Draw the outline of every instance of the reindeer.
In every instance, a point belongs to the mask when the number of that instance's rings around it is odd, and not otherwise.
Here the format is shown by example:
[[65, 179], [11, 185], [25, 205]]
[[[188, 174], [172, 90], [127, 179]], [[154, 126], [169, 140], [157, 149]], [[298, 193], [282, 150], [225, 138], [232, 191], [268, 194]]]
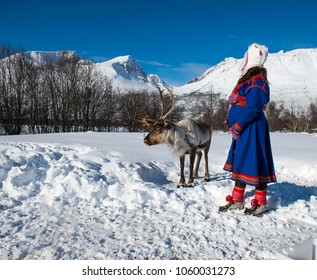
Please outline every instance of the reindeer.
[[[175, 101], [173, 91], [172, 89], [167, 89], [171, 96], [172, 103], [170, 108], [167, 113], [164, 114], [163, 90], [159, 89], [162, 103], [162, 109], [160, 119], [151, 119], [148, 115], [144, 115], [138, 119], [144, 131], [148, 129], [151, 130], [144, 139], [144, 143], [149, 146], [164, 143], [171, 147], [174, 152], [180, 157], [180, 179], [178, 187], [193, 187], [194, 177], [198, 178], [198, 170], [202, 155], [202, 150], [204, 151], [205, 169], [204, 180], [209, 182], [208, 160], [208, 156], [211, 140], [211, 127], [204, 122], [194, 120], [190, 118], [187, 118], [175, 123], [168, 121], [168, 116], [172, 113], [175, 108]], [[185, 162], [185, 154], [190, 154], [189, 178], [187, 184], [185, 182], [184, 168]], [[194, 168], [194, 164], [196, 155], [197, 153], [197, 159], [195, 169]]]

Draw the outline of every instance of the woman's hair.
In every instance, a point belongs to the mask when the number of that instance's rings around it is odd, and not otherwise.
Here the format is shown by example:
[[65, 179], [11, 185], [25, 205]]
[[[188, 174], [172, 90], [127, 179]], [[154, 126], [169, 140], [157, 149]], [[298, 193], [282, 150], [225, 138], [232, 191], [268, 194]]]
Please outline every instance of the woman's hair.
[[259, 74], [263, 74], [262, 75], [267, 83], [269, 83], [267, 79], [267, 72], [266, 68], [256, 66], [249, 69], [248, 70], [238, 81], [238, 84], [242, 83], [250, 79], [254, 76]]

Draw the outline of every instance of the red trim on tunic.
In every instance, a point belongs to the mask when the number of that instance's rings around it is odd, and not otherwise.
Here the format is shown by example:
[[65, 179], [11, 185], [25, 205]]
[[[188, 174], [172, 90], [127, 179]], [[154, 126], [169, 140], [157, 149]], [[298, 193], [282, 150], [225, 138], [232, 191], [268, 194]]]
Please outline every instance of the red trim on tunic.
[[224, 166], [224, 169], [228, 171], [232, 171], [232, 169], [233, 165], [231, 164], [232, 163], [226, 162]]
[[261, 183], [265, 183], [276, 182], [276, 175], [274, 174], [266, 175], [250, 176], [248, 175], [235, 172], [232, 172], [232, 178], [233, 180], [242, 181], [246, 183], [247, 184], [255, 185], [259, 185]]
[[234, 125], [234, 129], [238, 132], [241, 132], [243, 128], [243, 126], [241, 126], [237, 121]]
[[246, 183], [247, 184], [255, 185], [259, 185], [259, 183], [265, 183], [276, 182], [276, 176], [275, 174], [265, 175], [251, 176], [244, 174], [236, 172], [233, 172], [233, 164], [226, 162], [223, 169], [227, 171], [232, 172], [232, 179], [238, 181], [242, 181]]
[[[245, 92], [246, 93], [251, 89], [256, 87], [261, 89], [262, 90], [266, 93], [268, 92], [262, 87], [257, 85], [253, 85], [249, 87]], [[265, 84], [264, 87], [266, 86]]]

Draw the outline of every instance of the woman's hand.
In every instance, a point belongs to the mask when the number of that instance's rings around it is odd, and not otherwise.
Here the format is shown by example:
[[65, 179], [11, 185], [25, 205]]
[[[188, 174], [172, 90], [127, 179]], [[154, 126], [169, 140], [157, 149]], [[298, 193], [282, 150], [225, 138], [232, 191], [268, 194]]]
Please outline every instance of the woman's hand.
[[240, 135], [240, 131], [236, 129], [236, 127], [234, 124], [233, 126], [229, 128], [230, 133], [231, 131], [232, 137], [234, 140], [237, 140]]

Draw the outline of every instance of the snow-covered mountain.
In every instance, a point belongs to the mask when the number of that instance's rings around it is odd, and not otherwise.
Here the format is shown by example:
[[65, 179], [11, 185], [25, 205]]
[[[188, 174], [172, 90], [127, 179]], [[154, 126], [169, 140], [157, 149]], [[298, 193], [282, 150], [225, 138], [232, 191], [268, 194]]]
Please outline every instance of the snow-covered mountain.
[[57, 63], [60, 58], [62, 57], [78, 59], [79, 63], [83, 65], [87, 64], [91, 64], [111, 81], [114, 88], [118, 88], [122, 91], [137, 90], [156, 90], [158, 85], [161, 89], [168, 86], [157, 74], [147, 74], [137, 62], [129, 55], [117, 57], [101, 63], [93, 63], [92, 61], [80, 58], [76, 51], [54, 51], [50, 52], [42, 51], [32, 51], [24, 53], [25, 58], [38, 65], [44, 65], [47, 63]]
[[47, 62], [52, 63], [57, 63], [59, 58], [63, 57], [70, 58], [76, 58], [80, 59], [76, 51], [53, 51], [49, 52], [45, 51], [32, 51], [28, 52], [24, 53], [25, 58], [33, 62], [38, 65], [43, 65], [47, 63]]
[[[268, 78], [270, 82], [271, 94], [271, 100], [287, 105], [292, 104], [297, 104], [304, 106], [317, 99], [317, 49], [297, 49], [287, 52], [269, 53], [265, 66], [268, 70]], [[199, 93], [207, 94], [212, 92], [218, 94], [223, 98], [227, 98], [231, 92], [240, 75], [240, 67], [242, 62], [242, 58], [238, 59], [237, 58], [229, 57], [204, 72], [201, 76], [194, 78], [185, 85], [178, 87], [174, 87], [174, 92], [177, 97], [179, 103], [187, 103], [189, 97], [193, 97], [199, 99], [199, 97], [191, 94]], [[157, 86], [163, 88], [168, 86], [157, 74], [147, 74], [137, 62], [129, 55], [117, 57], [101, 63], [94, 63], [88, 60], [81, 59], [80, 63], [93, 65], [112, 82], [113, 87], [122, 91], [135, 90], [156, 90]], [[56, 62], [60, 56], [73, 57], [80, 59], [78, 55], [75, 51], [61, 51], [53, 52], [34, 51], [25, 53], [27, 58], [37, 63], [42, 64], [48, 61], [52, 62]]]
[[162, 87], [167, 87], [167, 85], [158, 75], [154, 74], [147, 74], [142, 68], [129, 54], [125, 56], [120, 56], [110, 60], [100, 63], [96, 64], [97, 69], [102, 73], [109, 79], [111, 80], [114, 88], [119, 88], [123, 90], [156, 90], [157, 86]]
[[[286, 52], [281, 51], [277, 53], [269, 53], [265, 66], [267, 68], [271, 91], [271, 100], [288, 104], [299, 101], [303, 104], [308, 103], [317, 98], [317, 49], [297, 49], [292, 51]], [[226, 98], [231, 92], [240, 75], [240, 67], [243, 60], [230, 57], [210, 68], [199, 77], [193, 79], [185, 85], [175, 89], [175, 93], [180, 95], [185, 94], [198, 93], [219, 93], [222, 97]]]

